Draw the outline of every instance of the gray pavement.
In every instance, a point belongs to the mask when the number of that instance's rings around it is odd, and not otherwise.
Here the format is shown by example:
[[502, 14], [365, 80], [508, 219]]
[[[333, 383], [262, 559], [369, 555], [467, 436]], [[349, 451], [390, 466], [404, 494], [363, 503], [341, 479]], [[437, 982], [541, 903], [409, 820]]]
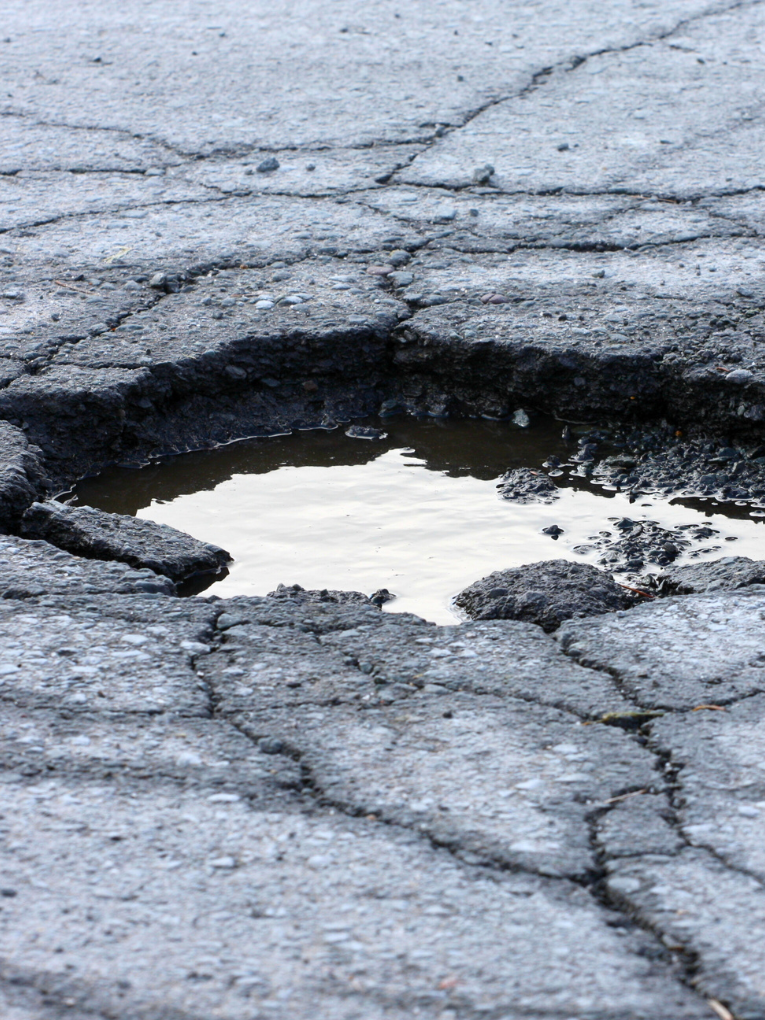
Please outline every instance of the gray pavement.
[[[765, 1019], [764, 668], [762, 563], [734, 570], [679, 576], [675, 597], [565, 622], [549, 636], [536, 624], [492, 618], [447, 628], [357, 603], [175, 597], [173, 577], [222, 564], [222, 556], [105, 516], [60, 513], [43, 534], [23, 538], [27, 508], [101, 466], [387, 411], [503, 417], [524, 406], [579, 421], [600, 415], [676, 433], [669, 460], [652, 452], [643, 472], [687, 494], [721, 491], [735, 477], [757, 496], [765, 404], [765, 171], [762, 166], [765, 8], [761, 2], [409, 2], [178, 3], [6, 0], [0, 21], [0, 711], [0, 1013], [9, 1020], [478, 1020], [761, 1020]], [[712, 457], [714, 472], [686, 472], [687, 458]]]

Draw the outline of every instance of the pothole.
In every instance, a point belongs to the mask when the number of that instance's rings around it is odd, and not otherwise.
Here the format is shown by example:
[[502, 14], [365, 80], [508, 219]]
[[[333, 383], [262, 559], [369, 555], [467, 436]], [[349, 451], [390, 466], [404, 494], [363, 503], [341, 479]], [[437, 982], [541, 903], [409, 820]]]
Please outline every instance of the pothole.
[[[465, 586], [492, 571], [558, 557], [602, 566], [628, 585], [665, 566], [733, 555], [765, 557], [765, 529], [752, 500], [680, 500], [667, 491], [666, 476], [656, 492], [629, 473], [616, 477], [600, 468], [606, 456], [629, 465], [634, 456], [614, 431], [567, 427], [549, 418], [535, 417], [526, 428], [512, 422], [396, 418], [365, 422], [362, 427], [385, 431], [385, 439], [350, 438], [347, 426], [235, 443], [218, 449], [168, 458], [140, 469], [112, 468], [77, 485], [74, 497], [79, 504], [162, 522], [225, 548], [235, 557], [229, 574], [212, 589], [222, 597], [265, 594], [281, 583], [372, 592], [385, 587], [398, 596], [385, 611], [409, 611], [442, 624], [461, 619], [451, 600]], [[685, 479], [679, 477], [676, 489], [683, 492]]]

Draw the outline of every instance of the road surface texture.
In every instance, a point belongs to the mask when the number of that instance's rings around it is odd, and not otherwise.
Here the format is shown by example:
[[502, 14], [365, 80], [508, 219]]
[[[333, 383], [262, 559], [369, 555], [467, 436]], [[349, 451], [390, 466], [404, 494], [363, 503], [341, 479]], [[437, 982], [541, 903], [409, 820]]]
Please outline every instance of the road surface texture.
[[0, 890], [0, 1014], [8, 1020], [736, 1020], [765, 1019], [765, 591], [761, 566], [721, 566], [709, 586], [691, 578], [669, 598], [542, 626], [491, 617], [447, 628], [335, 594], [231, 599], [176, 597], [176, 580], [201, 564], [218, 570], [227, 555], [172, 531], [45, 505], [46, 498], [102, 466], [382, 412], [508, 416], [524, 406], [579, 421], [603, 418], [666, 431], [668, 470], [691, 451], [714, 460], [697, 487], [708, 495], [743, 479], [753, 492], [765, 418], [765, 4], [756, 0], [408, 0], [265, 1], [5, 0], [0, 36], [0, 641], [2, 886]]

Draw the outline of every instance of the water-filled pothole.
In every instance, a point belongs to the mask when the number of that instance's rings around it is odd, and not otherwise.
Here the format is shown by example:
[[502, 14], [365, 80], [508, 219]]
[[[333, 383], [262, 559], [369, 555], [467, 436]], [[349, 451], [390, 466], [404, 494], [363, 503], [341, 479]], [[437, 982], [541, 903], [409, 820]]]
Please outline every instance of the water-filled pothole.
[[[576, 433], [563, 439], [561, 422], [539, 418], [528, 429], [509, 422], [399, 418], [372, 422], [388, 434], [379, 442], [347, 437], [343, 428], [244, 441], [219, 449], [167, 458], [140, 469], [113, 468], [76, 486], [76, 502], [165, 523], [228, 549], [235, 558], [228, 575], [211, 589], [222, 597], [244, 594], [263, 595], [281, 583], [317, 588], [355, 589], [369, 593], [384, 587], [399, 596], [385, 610], [413, 612], [442, 624], [460, 618], [450, 601], [463, 587], [491, 571], [545, 559], [560, 558], [601, 564], [629, 583], [636, 573], [662, 569], [656, 558], [680, 563], [734, 554], [762, 558], [765, 551], [763, 523], [732, 503], [682, 505], [654, 494], [636, 499], [595, 486], [573, 466], [556, 474], [559, 496], [551, 502], [507, 500], [498, 487], [509, 468], [540, 468], [552, 455], [565, 464], [577, 453]], [[543, 529], [562, 529], [556, 540]]]

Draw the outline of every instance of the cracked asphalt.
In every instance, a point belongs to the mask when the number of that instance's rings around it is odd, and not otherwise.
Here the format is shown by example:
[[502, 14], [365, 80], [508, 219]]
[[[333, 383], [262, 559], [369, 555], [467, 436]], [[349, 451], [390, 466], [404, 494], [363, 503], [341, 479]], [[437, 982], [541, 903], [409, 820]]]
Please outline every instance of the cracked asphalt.
[[678, 465], [687, 451], [729, 450], [721, 460], [758, 460], [765, 416], [765, 4], [757, 1], [455, 2], [184, 2], [6, 0], [0, 28], [0, 676], [0, 1013], [9, 1020], [662, 1020], [765, 1020], [765, 586], [754, 583], [682, 595], [565, 623], [549, 635], [533, 623], [489, 619], [446, 628], [369, 605], [268, 598], [177, 597], [174, 579], [151, 570], [184, 536], [141, 537], [135, 554], [116, 519], [100, 537], [95, 516], [77, 535], [63, 518], [41, 538], [29, 538], [27, 508], [104, 466], [381, 413], [506, 416], [520, 408], [663, 431]]

